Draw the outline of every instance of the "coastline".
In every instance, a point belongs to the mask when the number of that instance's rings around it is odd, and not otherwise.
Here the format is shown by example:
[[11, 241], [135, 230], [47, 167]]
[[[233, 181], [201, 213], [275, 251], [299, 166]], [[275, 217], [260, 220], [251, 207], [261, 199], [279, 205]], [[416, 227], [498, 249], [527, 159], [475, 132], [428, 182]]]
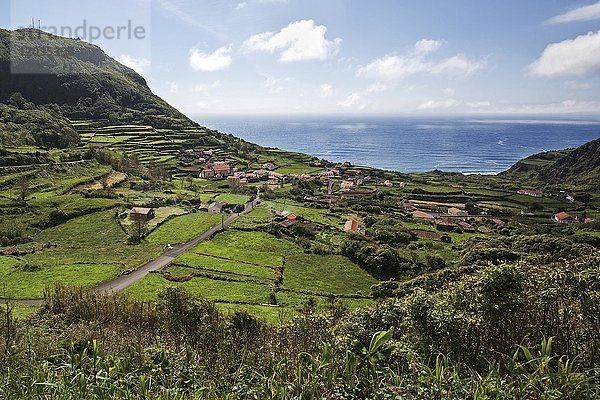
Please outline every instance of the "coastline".
[[520, 160], [529, 156], [547, 151], [576, 147], [600, 136], [600, 123], [588, 119], [582, 122], [574, 119], [552, 120], [531, 119], [515, 120], [456, 118], [410, 118], [398, 117], [374, 118], [326, 116], [317, 117], [279, 116], [233, 116], [205, 117], [191, 117], [200, 124], [265, 147], [306, 154], [336, 163], [350, 162], [355, 165], [403, 173], [422, 173], [436, 170], [467, 175], [493, 176], [507, 170]]

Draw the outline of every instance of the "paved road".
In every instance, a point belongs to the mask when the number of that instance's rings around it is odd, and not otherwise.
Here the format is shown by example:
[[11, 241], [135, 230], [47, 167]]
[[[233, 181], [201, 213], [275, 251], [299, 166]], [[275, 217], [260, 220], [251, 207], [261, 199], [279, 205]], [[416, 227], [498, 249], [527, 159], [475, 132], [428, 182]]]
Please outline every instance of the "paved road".
[[[186, 243], [176, 246], [157, 258], [149, 262], [132, 272], [126, 275], [122, 275], [114, 280], [104, 283], [90, 290], [100, 293], [117, 293], [136, 283], [150, 273], [163, 269], [173, 262], [176, 257], [186, 252], [200, 243], [209, 239], [216, 233], [227, 227], [240, 216], [252, 210], [261, 201], [257, 199], [246, 205], [244, 212], [237, 214], [231, 214], [221, 223], [214, 226], [202, 234]], [[27, 305], [39, 305], [45, 302], [42, 300], [22, 300], [0, 299], [0, 303], [12, 302]]]

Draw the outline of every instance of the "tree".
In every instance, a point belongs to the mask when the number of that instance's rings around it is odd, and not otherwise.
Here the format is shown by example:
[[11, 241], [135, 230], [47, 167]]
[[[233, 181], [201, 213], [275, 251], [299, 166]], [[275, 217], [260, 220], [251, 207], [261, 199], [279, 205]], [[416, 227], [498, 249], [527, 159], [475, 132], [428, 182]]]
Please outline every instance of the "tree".
[[17, 188], [19, 192], [19, 199], [22, 203], [23, 202], [25, 201], [29, 193], [30, 188], [28, 179], [26, 177], [22, 177], [18, 182], [17, 184]]
[[133, 230], [130, 236], [130, 241], [134, 243], [140, 243], [143, 238], [147, 234], [148, 230], [148, 223], [145, 219], [141, 218], [139, 218], [134, 221], [133, 228]]

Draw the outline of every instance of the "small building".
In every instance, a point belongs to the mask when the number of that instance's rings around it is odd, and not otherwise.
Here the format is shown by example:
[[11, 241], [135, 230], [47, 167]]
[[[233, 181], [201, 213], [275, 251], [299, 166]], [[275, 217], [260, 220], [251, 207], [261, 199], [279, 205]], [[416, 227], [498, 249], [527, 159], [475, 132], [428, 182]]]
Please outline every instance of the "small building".
[[332, 178], [337, 176], [339, 175], [339, 171], [336, 169], [331, 169], [320, 173], [319, 175], [322, 177], [328, 178]]
[[215, 178], [215, 174], [213, 170], [211, 169], [204, 169], [201, 173], [201, 177], [205, 179], [211, 179]]
[[476, 231], [476, 230], [474, 226], [466, 222], [462, 221], [460, 221], [459, 223], [458, 221], [458, 225], [464, 232], [473, 233]]
[[153, 219], [155, 216], [155, 210], [152, 208], [137, 207], [133, 207], [130, 212], [130, 218], [136, 220], [145, 220], [147, 221]]
[[484, 226], [478, 227], [477, 231], [483, 234], [491, 234], [492, 232], [492, 230], [490, 228]]
[[505, 222], [499, 219], [494, 218], [493, 220], [492, 218], [492, 222], [497, 226], [504, 226], [505, 224]]
[[226, 163], [216, 163], [201, 171], [201, 177], [205, 179], [225, 179], [233, 174], [232, 169], [230, 165]]
[[594, 222], [594, 219], [587, 217], [589, 218], [585, 218], [584, 221], [584, 223], [590, 223]]
[[282, 180], [285, 178], [285, 175], [275, 172], [270, 172], [268, 176], [269, 176], [269, 179]]
[[355, 183], [351, 180], [344, 180], [343, 182], [342, 180], [341, 186], [342, 190], [350, 190], [353, 188], [354, 184]]
[[217, 214], [222, 212], [224, 205], [223, 203], [218, 202], [214, 202], [209, 205], [207, 210], [209, 213], [213, 213]]
[[218, 165], [214, 165], [210, 168], [214, 171], [215, 177], [215, 178], [220, 179], [224, 179], [228, 177], [232, 173], [231, 166], [227, 164], [222, 164]]
[[355, 220], [348, 220], [345, 224], [344, 228], [344, 232], [350, 232], [359, 233], [359, 223]]
[[262, 165], [262, 169], [268, 170], [271, 171], [275, 170], [277, 168], [275, 164], [271, 162], [268, 162]]
[[572, 216], [566, 212], [561, 212], [554, 215], [554, 220], [560, 224], [568, 224], [577, 222], [577, 218]]
[[254, 175], [259, 179], [267, 178], [269, 175], [269, 171], [262, 169], [254, 171]]
[[238, 184], [240, 183], [241, 179], [240, 177], [234, 176], [228, 176], [227, 179], [228, 183], [233, 185]]
[[522, 189], [517, 192], [517, 193], [523, 195], [539, 198], [543, 197], [543, 192], [539, 191], [540, 190], [526, 189]]
[[412, 213], [412, 217], [414, 218], [427, 220], [432, 221], [435, 219], [433, 215], [429, 213], [423, 211], [417, 210]]
[[449, 208], [448, 211], [447, 211], [450, 216], [459, 217], [464, 217], [468, 216], [468, 214], [467, 212], [462, 210], [455, 207], [451, 207], [453, 208]]
[[456, 225], [450, 222], [443, 221], [440, 221], [436, 222], [436, 228], [438, 231], [447, 232], [451, 232], [455, 230]]
[[409, 203], [404, 203], [402, 206], [402, 207], [405, 211], [412, 212], [417, 211], [417, 209], [413, 204]]
[[385, 186], [388, 187], [393, 187], [394, 185], [392, 181], [388, 180], [387, 179], [384, 183]]

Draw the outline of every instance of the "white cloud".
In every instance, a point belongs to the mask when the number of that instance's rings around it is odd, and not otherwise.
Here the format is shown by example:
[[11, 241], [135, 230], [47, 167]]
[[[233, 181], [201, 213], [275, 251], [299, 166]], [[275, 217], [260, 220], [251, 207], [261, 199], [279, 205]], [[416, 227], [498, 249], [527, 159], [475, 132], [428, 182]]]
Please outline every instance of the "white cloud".
[[445, 42], [431, 39], [422, 39], [415, 43], [415, 50], [417, 54], [426, 54], [437, 51]]
[[389, 87], [391, 86], [378, 82], [375, 83], [370, 85], [364, 90], [364, 93], [368, 94], [377, 93], [383, 92], [391, 88]]
[[529, 66], [530, 72], [536, 75], [549, 76], [582, 75], [600, 72], [600, 31], [579, 36], [574, 39], [548, 45], [543, 52], [539, 59]]
[[320, 95], [322, 98], [326, 98], [331, 96], [333, 93], [333, 86], [329, 84], [325, 83], [320, 85]]
[[151, 64], [150, 60], [143, 58], [136, 58], [129, 55], [122, 55], [116, 59], [117, 61], [126, 66], [132, 69], [142, 76], [145, 73], [147, 68], [149, 68]]
[[232, 62], [232, 45], [224, 46], [216, 50], [212, 53], [204, 53], [195, 47], [190, 50], [190, 56], [189, 61], [192, 68], [197, 71], [203, 71], [212, 72], [224, 69], [230, 66]]
[[275, 94], [281, 93], [286, 88], [285, 84], [294, 80], [295, 79], [290, 77], [282, 78], [276, 78], [272, 76], [268, 75], [263, 75], [265, 79], [264, 87], [268, 89], [270, 93]]
[[486, 63], [482, 60], [478, 61], [470, 60], [462, 55], [457, 55], [441, 61], [430, 66], [431, 73], [455, 76], [467, 76], [485, 67]]
[[338, 105], [344, 107], [348, 108], [352, 108], [356, 107], [360, 109], [362, 109], [366, 108], [366, 104], [363, 100], [361, 95], [358, 93], [351, 93], [345, 100], [338, 102]]
[[326, 39], [327, 27], [322, 25], [316, 26], [314, 20], [304, 20], [291, 23], [277, 33], [269, 32], [262, 33], [251, 36], [244, 44], [245, 51], [263, 51], [271, 53], [279, 53], [279, 58], [281, 62], [289, 62], [311, 60], [323, 60], [331, 57], [337, 54], [340, 50], [342, 39], [338, 38], [331, 40]]
[[473, 102], [467, 102], [466, 105], [471, 108], [476, 109], [487, 108], [491, 106], [491, 103], [488, 101], [475, 101]]
[[240, 10], [246, 8], [248, 4], [247, 2], [241, 2], [236, 5], [235, 10]]
[[438, 101], [434, 100], [430, 100], [422, 104], [417, 108], [420, 110], [433, 110], [446, 109], [450, 109], [458, 105], [459, 103], [457, 100], [453, 99], [447, 99], [449, 100], [444, 100]]
[[222, 82], [218, 80], [208, 84], [203, 83], [197, 84], [192, 87], [189, 89], [191, 92], [204, 94], [205, 95], [210, 95], [211, 89], [214, 89], [222, 86]]
[[582, 114], [592, 113], [596, 114], [600, 108], [600, 102], [596, 101], [582, 101], [571, 99], [560, 102], [540, 104], [510, 105], [502, 108], [485, 110], [485, 112], [491, 113], [516, 114], [557, 114], [584, 113]]
[[446, 88], [445, 90], [444, 88], [444, 93], [448, 96], [452, 97], [455, 96], [456, 92], [453, 88]]
[[385, 55], [387, 56], [374, 60], [365, 66], [358, 67], [357, 76], [367, 77], [389, 81], [403, 79], [411, 75], [413, 75], [423, 71], [425, 67], [421, 58], [419, 57], [405, 57], [393, 55]]
[[553, 24], [567, 23], [572, 22], [585, 21], [589, 21], [593, 20], [600, 19], [600, 2], [590, 5], [577, 8], [560, 15], [553, 17], [546, 22]]
[[486, 64], [484, 60], [471, 60], [462, 55], [458, 55], [437, 61], [427, 61], [426, 56], [440, 48], [444, 41], [437, 41], [424, 39], [416, 42], [414, 51], [404, 55], [398, 55], [388, 54], [381, 58], [376, 59], [364, 66], [359, 67], [356, 74], [358, 76], [387, 81], [401, 80], [413, 75], [421, 73], [440, 75], [461, 76], [467, 76], [478, 70], [484, 68]]
[[169, 91], [172, 93], [178, 93], [179, 91], [179, 85], [177, 83], [173, 82], [172, 81], [169, 85]]

